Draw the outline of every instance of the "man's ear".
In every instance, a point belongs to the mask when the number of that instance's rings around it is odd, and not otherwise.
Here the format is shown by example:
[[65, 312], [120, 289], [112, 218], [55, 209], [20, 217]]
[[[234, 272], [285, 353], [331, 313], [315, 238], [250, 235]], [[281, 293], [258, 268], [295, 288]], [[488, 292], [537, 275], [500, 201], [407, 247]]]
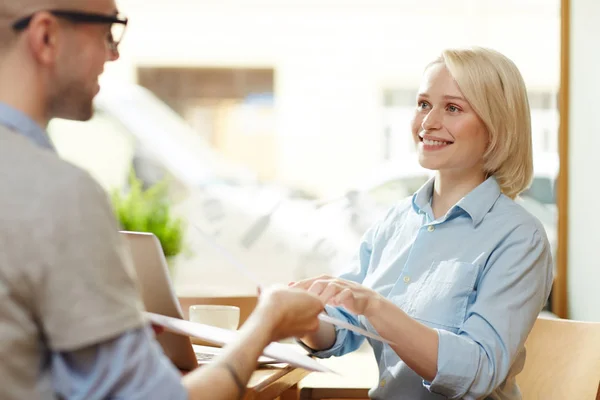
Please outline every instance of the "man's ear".
[[59, 26], [55, 17], [45, 12], [41, 12], [34, 15], [25, 33], [27, 36], [27, 40], [33, 56], [40, 64], [47, 65], [51, 65], [55, 63], [58, 54], [57, 45], [59, 38]]

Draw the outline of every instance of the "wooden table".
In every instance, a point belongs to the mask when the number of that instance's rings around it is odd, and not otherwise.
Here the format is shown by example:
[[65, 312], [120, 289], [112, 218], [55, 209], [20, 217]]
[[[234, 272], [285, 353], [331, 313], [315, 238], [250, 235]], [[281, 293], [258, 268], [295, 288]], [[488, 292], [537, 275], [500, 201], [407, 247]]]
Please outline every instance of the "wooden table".
[[353, 352], [340, 357], [334, 357], [319, 360], [321, 364], [339, 373], [340, 375], [332, 373], [315, 373], [302, 380], [299, 385], [300, 400], [347, 400], [354, 399], [369, 400], [368, 392], [370, 388], [378, 384], [379, 377], [378, 366], [371, 348], [366, 340], [359, 349]]
[[[279, 364], [281, 366], [263, 366], [254, 371], [247, 385], [247, 389], [243, 399], [246, 400], [272, 400], [276, 399], [283, 400], [299, 400], [299, 394], [298, 383], [311, 372], [303, 369]], [[179, 371], [184, 375], [190, 371]]]
[[298, 383], [311, 372], [302, 369], [288, 366], [287, 367], [277, 368], [261, 367], [254, 372], [248, 384], [248, 389], [243, 399], [248, 400], [271, 400], [279, 398], [282, 400], [298, 400]]

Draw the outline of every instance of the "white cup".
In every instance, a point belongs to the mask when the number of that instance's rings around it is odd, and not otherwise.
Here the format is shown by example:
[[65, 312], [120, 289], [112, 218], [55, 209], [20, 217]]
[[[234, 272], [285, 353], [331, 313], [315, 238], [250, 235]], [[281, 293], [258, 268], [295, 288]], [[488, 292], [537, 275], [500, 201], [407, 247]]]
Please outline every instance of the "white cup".
[[189, 321], [231, 330], [235, 330], [238, 328], [240, 317], [240, 307], [223, 305], [193, 305], [189, 307]]

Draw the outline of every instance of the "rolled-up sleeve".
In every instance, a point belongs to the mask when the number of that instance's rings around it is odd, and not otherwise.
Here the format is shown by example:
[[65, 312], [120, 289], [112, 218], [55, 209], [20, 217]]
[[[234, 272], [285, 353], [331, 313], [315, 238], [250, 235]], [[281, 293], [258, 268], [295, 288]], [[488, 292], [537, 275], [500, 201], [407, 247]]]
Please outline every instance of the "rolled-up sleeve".
[[432, 383], [424, 382], [425, 386], [432, 392], [446, 396], [451, 399], [477, 399], [487, 396], [505, 380], [518, 353], [521, 349], [537, 317], [549, 295], [553, 277], [553, 268], [552, 257], [548, 242], [544, 234], [537, 230], [521, 226], [511, 233], [504, 242], [491, 254], [484, 271], [477, 285], [477, 298], [468, 308], [465, 323], [457, 334], [443, 330], [437, 330], [439, 338], [437, 374]]
[[59, 398], [77, 400], [108, 399], [163, 399], [184, 400], [188, 398], [187, 392], [181, 382], [181, 376], [164, 354], [154, 338], [150, 328], [139, 328], [125, 333], [115, 338], [96, 345], [73, 351], [51, 353], [52, 370], [52, 380], [54, 389]]
[[[358, 253], [352, 264], [353, 268], [340, 276], [340, 279], [344, 279], [362, 284], [371, 261], [372, 247], [377, 232], [381, 223], [375, 224], [363, 235]], [[344, 328], [334, 325], [336, 333], [336, 339], [332, 347], [325, 350], [317, 351], [310, 348], [300, 341], [298, 343], [313, 355], [320, 358], [327, 358], [333, 356], [340, 356], [358, 349], [364, 340], [364, 336], [361, 335]], [[362, 326], [357, 316], [340, 307], [325, 306], [325, 310], [328, 315], [332, 317], [346, 322], [358, 327]], [[388, 212], [387, 218], [392, 212]]]
[[[364, 336], [355, 333], [347, 329], [334, 325], [336, 332], [336, 339], [332, 347], [328, 349], [317, 351], [310, 348], [300, 341], [299, 344], [316, 357], [321, 358], [328, 358], [332, 356], [338, 357], [358, 349], [364, 340]], [[356, 316], [341, 308], [326, 306], [326, 313], [332, 317], [349, 323], [356, 326], [361, 326]]]

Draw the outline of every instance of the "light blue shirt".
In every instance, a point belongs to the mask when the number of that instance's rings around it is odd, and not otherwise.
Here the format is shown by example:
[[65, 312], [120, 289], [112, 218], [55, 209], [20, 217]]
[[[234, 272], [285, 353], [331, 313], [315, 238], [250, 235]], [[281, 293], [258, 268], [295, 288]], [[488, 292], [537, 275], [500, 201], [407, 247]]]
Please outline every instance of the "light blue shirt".
[[[514, 201], [502, 194], [495, 178], [491, 177], [462, 199], [442, 217], [435, 221], [430, 204], [434, 179], [430, 180], [412, 197], [395, 206], [382, 221], [370, 229], [364, 236], [355, 269], [341, 277], [370, 287], [395, 304], [416, 320], [436, 330], [439, 336], [437, 374], [433, 382], [426, 382], [409, 368], [388, 345], [370, 339], [379, 367], [379, 384], [370, 390], [371, 399], [423, 399], [522, 399], [514, 378], [522, 369], [525, 358], [524, 342], [549, 295], [553, 278], [553, 266], [550, 246], [541, 223]], [[357, 349], [365, 338], [345, 329], [338, 329], [335, 343], [331, 349], [314, 353], [319, 357], [339, 356]], [[326, 307], [329, 314], [374, 331], [366, 318], [353, 315], [341, 308]]]
[[53, 352], [51, 356], [51, 373], [54, 389], [60, 399], [77, 400], [108, 399], [122, 400], [184, 400], [189, 397], [181, 382], [181, 374], [174, 368], [169, 359], [165, 356], [150, 327], [146, 327], [126, 332], [113, 339], [75, 351], [61, 353]]
[[0, 102], [0, 124], [8, 128], [13, 131], [18, 132], [28, 138], [39, 146], [53, 151], [54, 148], [46, 131], [37, 123], [28, 116], [20, 111], [4, 103]]
[[[181, 382], [181, 376], [164, 354], [158, 343], [154, 340], [152, 330], [147, 328], [128, 331], [113, 339], [71, 352], [56, 352], [51, 350], [45, 357], [49, 361], [40, 368], [49, 368], [55, 392], [58, 398], [70, 400], [115, 399], [169, 399], [180, 400], [187, 399], [187, 392]], [[54, 148], [45, 130], [25, 114], [5, 104], [0, 102], [0, 124], [28, 138], [41, 147], [54, 152]]]

